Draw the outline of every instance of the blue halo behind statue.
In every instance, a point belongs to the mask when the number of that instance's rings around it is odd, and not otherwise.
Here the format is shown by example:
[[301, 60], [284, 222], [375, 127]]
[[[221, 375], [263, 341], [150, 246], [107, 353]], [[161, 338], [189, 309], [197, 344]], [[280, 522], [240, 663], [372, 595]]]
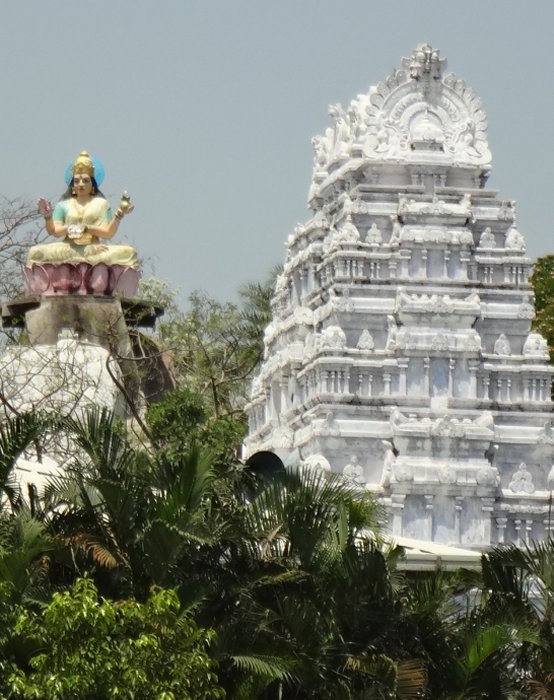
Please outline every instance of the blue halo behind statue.
[[[96, 158], [90, 157], [94, 167], [95, 175], [94, 175], [98, 188], [101, 184], [105, 176], [105, 172], [104, 167], [101, 161]], [[70, 185], [72, 178], [72, 171], [74, 163], [69, 163], [65, 171], [64, 177], [66, 185]]]

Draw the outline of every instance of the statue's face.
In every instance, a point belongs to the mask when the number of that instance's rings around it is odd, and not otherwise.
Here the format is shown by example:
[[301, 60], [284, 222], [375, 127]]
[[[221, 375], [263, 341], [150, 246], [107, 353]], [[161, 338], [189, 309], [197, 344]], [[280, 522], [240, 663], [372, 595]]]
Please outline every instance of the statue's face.
[[92, 182], [90, 176], [86, 174], [79, 173], [74, 176], [73, 181], [73, 185], [75, 190], [77, 194], [86, 195], [90, 195], [92, 191]]

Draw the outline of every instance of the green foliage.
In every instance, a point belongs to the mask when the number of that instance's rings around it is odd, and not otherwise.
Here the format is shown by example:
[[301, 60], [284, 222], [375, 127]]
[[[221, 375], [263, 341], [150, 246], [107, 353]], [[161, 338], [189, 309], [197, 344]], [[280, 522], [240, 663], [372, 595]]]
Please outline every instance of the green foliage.
[[163, 308], [164, 314], [171, 317], [179, 313], [175, 300], [176, 290], [172, 290], [166, 282], [152, 277], [147, 279], [141, 279], [139, 283], [138, 293], [142, 301], [146, 302], [150, 302], [154, 305]]
[[149, 427], [156, 439], [162, 442], [169, 442], [175, 440], [175, 431], [178, 431], [178, 441], [184, 440], [190, 444], [192, 434], [208, 420], [208, 412], [204, 401], [201, 396], [187, 388], [183, 388], [168, 393], [162, 402], [154, 404], [148, 408], [147, 419]]
[[243, 334], [240, 310], [235, 304], [228, 303], [222, 304], [204, 294], [196, 293], [189, 298], [190, 310], [168, 322], [159, 324], [159, 333], [163, 345], [171, 349], [174, 359], [175, 370], [180, 386], [187, 386], [202, 396], [208, 403], [215, 417], [236, 412], [240, 409], [245, 399], [246, 380], [256, 365], [259, 357], [258, 349], [253, 349], [251, 340]]
[[174, 569], [188, 548], [211, 539], [209, 508], [214, 476], [212, 452], [192, 445], [175, 456], [134, 444], [114, 416], [105, 411], [93, 411], [84, 418], [70, 418], [63, 425], [70, 430], [81, 450], [80, 455], [65, 475], [52, 480], [45, 494], [45, 508], [51, 532], [63, 540], [70, 549], [71, 561], [79, 574], [86, 570], [114, 596], [129, 595], [143, 598], [152, 584], [173, 585], [176, 581]]
[[145, 300], [166, 307], [166, 316], [158, 323], [157, 340], [162, 350], [169, 352], [173, 360], [173, 371], [179, 388], [187, 388], [202, 397], [211, 415], [217, 418], [228, 416], [243, 419], [241, 412], [247, 396], [247, 383], [262, 356], [264, 329], [271, 320], [270, 303], [279, 267], [270, 273], [266, 283], [244, 285], [239, 292], [240, 304], [221, 303], [204, 293], [196, 292], [189, 297], [189, 308], [187, 312], [180, 312], [175, 305], [172, 292], [162, 283], [156, 280], [149, 280], [141, 284], [141, 292]]
[[[164, 432], [164, 408], [154, 418], [153, 431], [166, 445], [143, 447], [132, 440], [118, 420], [107, 411], [94, 411], [82, 418], [69, 418], [62, 423], [80, 449], [74, 464], [65, 476], [52, 481], [39, 511], [48, 534], [5, 579], [18, 583], [17, 572], [28, 572], [48, 554], [52, 541], [58, 543], [57, 564], [46, 572], [61, 584], [86, 571], [106, 594], [140, 606], [136, 599], [147, 602], [150, 585], [178, 586], [181, 600], [197, 600], [196, 616], [201, 627], [217, 629], [219, 638], [214, 648], [220, 684], [232, 698], [274, 697], [281, 692], [299, 697], [355, 697], [355, 688], [374, 687], [374, 697], [399, 697], [402, 662], [418, 663], [418, 645], [401, 646], [399, 629], [401, 620], [396, 609], [394, 575], [374, 536], [381, 516], [372, 499], [336, 475], [296, 469], [253, 489], [249, 471], [197, 446], [208, 435], [209, 411], [197, 397], [187, 391], [168, 403], [174, 426], [182, 421], [184, 447], [170, 451], [171, 431]], [[91, 665], [96, 657], [103, 661], [122, 653], [86, 637], [82, 678], [75, 658], [54, 645], [60, 665], [54, 688], [35, 690], [46, 679], [46, 669], [58, 668], [49, 651], [37, 654], [33, 644], [49, 648], [40, 611], [26, 605], [24, 618], [36, 631], [18, 621], [18, 635], [11, 635], [5, 647], [6, 664], [18, 665], [11, 675], [15, 697], [83, 697], [85, 671], [104, 682]], [[391, 668], [387, 683], [371, 674], [382, 656]], [[7, 554], [17, 552], [15, 530], [6, 529]], [[97, 608], [85, 613], [95, 628], [103, 629]], [[74, 620], [71, 605], [65, 616], [60, 615], [53, 621]], [[101, 618], [112, 625], [110, 608]], [[62, 668], [72, 674], [69, 681], [62, 675]]]
[[26, 667], [12, 668], [3, 681], [3, 697], [16, 699], [39, 698], [43, 700], [102, 700], [125, 698], [136, 700], [205, 700], [225, 697], [213, 671], [213, 664], [207, 652], [214, 633], [197, 628], [190, 614], [182, 612], [176, 594], [170, 590], [155, 590], [144, 604], [129, 600], [114, 602], [99, 598], [95, 586], [90, 580], [80, 579], [70, 590], [55, 594], [50, 604], [39, 612], [19, 609], [13, 636], [34, 644], [34, 650], [28, 659]]
[[0, 581], [11, 585], [14, 596], [19, 600], [43, 599], [48, 589], [48, 570], [50, 562], [50, 555], [56, 550], [60, 550], [60, 543], [49, 535], [43, 523], [31, 516], [27, 509], [22, 509], [16, 515], [0, 518]]
[[538, 259], [535, 265], [533, 273], [530, 280], [534, 288], [536, 316], [533, 322], [533, 328], [542, 334], [547, 341], [550, 350], [551, 360], [554, 363], [554, 256], [550, 255]]
[[[554, 684], [554, 543], [550, 541], [528, 550], [505, 546], [483, 557], [481, 574], [409, 573], [396, 570], [402, 551], [380, 541], [381, 512], [370, 495], [337, 475], [293, 467], [253, 484], [252, 474], [225, 451], [227, 438], [209, 431], [229, 418], [212, 419], [208, 404], [190, 389], [181, 389], [150, 413], [153, 444], [141, 445], [111, 413], [102, 410], [55, 423], [27, 417], [5, 426], [0, 436], [0, 463], [5, 463], [4, 480], [10, 482], [16, 456], [46, 428], [68, 430], [79, 449], [72, 466], [33, 502], [33, 516], [20, 495], [0, 503], [0, 698], [222, 697], [267, 700], [288, 697], [334, 699], [524, 700], [548, 698]], [[194, 612], [182, 616], [176, 595], [188, 610], [194, 602]], [[152, 585], [166, 587], [150, 596]]]
[[[367, 493], [356, 489], [339, 476], [306, 469], [290, 469], [276, 481], [263, 486], [243, 507], [236, 539], [224, 558], [218, 557], [219, 574], [207, 590], [201, 612], [202, 623], [218, 629], [218, 641], [215, 651], [220, 662], [220, 679], [231, 697], [270, 697], [321, 698], [344, 698], [367, 697], [358, 693], [371, 691], [376, 698], [416, 698], [426, 685], [423, 661], [415, 657], [421, 650], [412, 642], [401, 643], [402, 620], [397, 607], [393, 569], [396, 553], [389, 558], [380, 550], [375, 533], [379, 527], [381, 513]], [[391, 672], [385, 681], [375, 670], [386, 656]], [[410, 687], [408, 669], [412, 672]]]
[[242, 419], [226, 415], [219, 417], [212, 417], [205, 400], [198, 394], [187, 388], [181, 388], [167, 393], [159, 403], [152, 404], [147, 410], [146, 419], [149, 430], [159, 447], [169, 456], [177, 456], [188, 450], [193, 444], [198, 444], [212, 451], [218, 461], [223, 462], [233, 460], [246, 431], [246, 426]]
[[17, 414], [12, 417], [7, 417], [0, 425], [0, 493], [7, 497], [12, 508], [14, 510], [22, 503], [18, 485], [13, 474], [16, 461], [29, 446], [36, 444], [38, 440], [49, 427], [54, 424], [52, 420], [38, 413], [30, 412]]
[[262, 359], [263, 347], [263, 332], [270, 323], [273, 317], [271, 303], [277, 278], [282, 271], [282, 266], [278, 265], [271, 270], [266, 280], [262, 283], [249, 283], [242, 286], [239, 291], [242, 304], [240, 312], [241, 331], [251, 347], [254, 354], [257, 350], [258, 361]]

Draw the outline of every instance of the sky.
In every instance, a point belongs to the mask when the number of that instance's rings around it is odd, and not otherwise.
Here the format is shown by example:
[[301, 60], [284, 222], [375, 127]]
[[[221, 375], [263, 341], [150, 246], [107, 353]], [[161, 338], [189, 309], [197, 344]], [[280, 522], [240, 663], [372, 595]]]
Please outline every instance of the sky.
[[420, 42], [430, 42], [448, 61], [448, 70], [463, 78], [479, 95], [488, 118], [488, 136], [494, 164], [488, 187], [517, 202], [518, 228], [525, 236], [530, 257], [554, 253], [551, 207], [554, 197], [554, 3], [550, 0], [467, 0], [463, 3], [446, 0], [344, 0], [165, 0], [70, 2], [63, 0], [3, 0], [0, 12], [0, 92], [3, 96], [0, 135], [0, 197], [34, 200], [41, 194], [55, 201], [64, 189], [64, 170], [83, 148], [102, 161], [107, 174], [101, 189], [115, 206], [123, 189], [129, 191], [137, 208], [121, 225], [116, 242], [135, 245], [143, 262], [144, 275], [166, 280], [184, 306], [191, 291], [203, 290], [220, 301], [235, 300], [240, 285], [264, 280], [273, 266], [284, 261], [286, 240], [296, 224], [310, 218], [306, 203], [313, 165], [311, 138], [329, 126], [328, 105], [339, 102], [345, 106], [358, 94], [384, 79]]

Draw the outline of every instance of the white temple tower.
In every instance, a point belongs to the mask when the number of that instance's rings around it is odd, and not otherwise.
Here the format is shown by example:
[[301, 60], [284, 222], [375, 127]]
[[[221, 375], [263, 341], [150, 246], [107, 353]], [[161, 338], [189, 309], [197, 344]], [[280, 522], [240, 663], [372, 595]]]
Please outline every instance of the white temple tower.
[[388, 508], [392, 534], [478, 548], [504, 542], [526, 543], [544, 538], [551, 530], [551, 498], [554, 431], [551, 396], [552, 373], [545, 339], [530, 330], [534, 314], [530, 259], [525, 256], [525, 240], [516, 227], [514, 203], [485, 188], [491, 165], [484, 112], [473, 90], [446, 69], [446, 62], [433, 47], [422, 45], [380, 84], [354, 99], [345, 111], [339, 104], [329, 108], [333, 123], [323, 136], [314, 137], [315, 165], [309, 199], [312, 217], [289, 237], [287, 259], [273, 299], [274, 318], [265, 334], [265, 357], [247, 408], [250, 424], [247, 454], [269, 449], [282, 455], [296, 450], [300, 460], [340, 472], [376, 492]]

